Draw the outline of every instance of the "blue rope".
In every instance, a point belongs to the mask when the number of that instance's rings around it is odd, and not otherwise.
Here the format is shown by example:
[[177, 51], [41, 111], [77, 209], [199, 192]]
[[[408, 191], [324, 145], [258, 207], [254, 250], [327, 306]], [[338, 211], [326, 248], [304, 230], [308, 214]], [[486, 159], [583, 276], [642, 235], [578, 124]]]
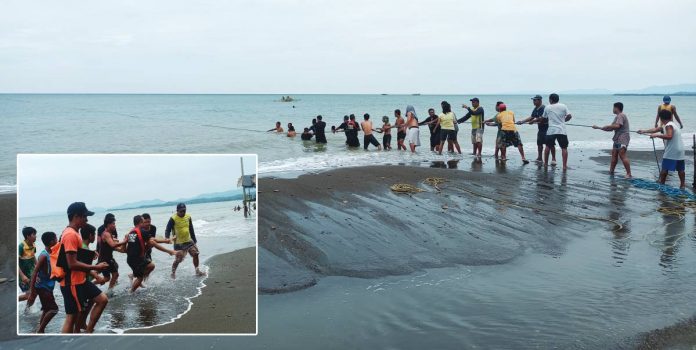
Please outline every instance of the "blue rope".
[[670, 197], [686, 200], [692, 201], [696, 201], [696, 195], [686, 190], [684, 190], [667, 185], [658, 183], [654, 181], [641, 179], [637, 178], [634, 178], [629, 180], [633, 186], [641, 189], [654, 190], [659, 191], [665, 194]]

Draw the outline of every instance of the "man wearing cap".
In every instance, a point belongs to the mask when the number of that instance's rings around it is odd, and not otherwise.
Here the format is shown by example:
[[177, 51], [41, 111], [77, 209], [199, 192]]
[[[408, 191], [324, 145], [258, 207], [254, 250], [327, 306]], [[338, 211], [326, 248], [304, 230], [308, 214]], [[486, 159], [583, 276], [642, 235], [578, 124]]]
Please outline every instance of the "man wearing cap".
[[88, 217], [95, 214], [88, 210], [84, 202], [74, 202], [67, 209], [69, 224], [63, 231], [60, 240], [61, 245], [60, 249], [64, 250], [67, 263], [65, 267], [65, 276], [60, 282], [61, 293], [63, 297], [66, 316], [62, 329], [62, 333], [70, 333], [79, 332], [77, 325], [79, 313], [86, 309], [91, 300], [94, 304], [89, 322], [86, 329], [87, 333], [92, 333], [108, 301], [108, 296], [86, 278], [88, 272], [92, 270], [102, 271], [109, 267], [104, 261], [94, 266], [78, 260], [78, 250], [82, 250], [82, 238], [78, 231], [87, 225]]
[[567, 148], [569, 143], [566, 130], [566, 122], [570, 120], [572, 117], [566, 105], [559, 102], [559, 94], [552, 93], [549, 97], [550, 105], [545, 107], [542, 117], [546, 120], [549, 126], [548, 127], [545, 140], [546, 140], [546, 147], [544, 151], [544, 165], [548, 167], [548, 159], [551, 148], [553, 148], [557, 141], [562, 151], [563, 171], [567, 170], [567, 163], [568, 153]]
[[662, 126], [661, 119], [660, 121], [659, 115], [660, 111], [665, 110], [669, 110], [672, 114], [674, 118], [679, 124], [681, 129], [684, 127], [677, 113], [676, 106], [671, 104], [671, 97], [666, 94], [663, 98], [663, 104], [659, 105], [657, 111], [655, 122], [655, 127]]
[[457, 120], [457, 123], [461, 123], [465, 122], [469, 119], [471, 119], [472, 128], [471, 135], [471, 141], [473, 146], [473, 150], [472, 154], [476, 156], [479, 160], [481, 157], [482, 145], [484, 129], [484, 109], [480, 105], [479, 98], [475, 97], [469, 100], [472, 104], [472, 108], [462, 104], [462, 108], [466, 109], [468, 112], [465, 116]]
[[[548, 121], [542, 117], [545, 107], [542, 101], [542, 95], [537, 95], [532, 98], [534, 106], [531, 116], [516, 123], [519, 124], [517, 125], [526, 123], [533, 124], [538, 124], [537, 140], [538, 156], [536, 160], [538, 163], [542, 162], [542, 155], [545, 143], [545, 140], [548, 128]], [[556, 165], [555, 150], [555, 144], [551, 149], [552, 165]]]
[[172, 271], [171, 276], [174, 280], [176, 276], [176, 270], [178, 266], [183, 260], [187, 253], [191, 255], [197, 276], [202, 276], [206, 274], [199, 269], [199, 251], [196, 245], [197, 242], [193, 226], [191, 216], [186, 213], [186, 205], [183, 203], [179, 203], [176, 208], [177, 212], [170, 219], [165, 230], [165, 237], [168, 239], [173, 232], [172, 239], [174, 243], [174, 250], [181, 253], [176, 254], [176, 258], [172, 266]]

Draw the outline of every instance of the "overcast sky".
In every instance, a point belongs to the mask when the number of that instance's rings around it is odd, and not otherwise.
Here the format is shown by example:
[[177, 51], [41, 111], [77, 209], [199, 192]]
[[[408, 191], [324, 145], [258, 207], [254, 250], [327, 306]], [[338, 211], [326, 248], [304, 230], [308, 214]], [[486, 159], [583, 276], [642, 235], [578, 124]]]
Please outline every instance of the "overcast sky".
[[[212, 156], [185, 155], [181, 156], [144, 156], [128, 155], [124, 156], [104, 155], [21, 155], [18, 161], [18, 177], [19, 217], [25, 217], [65, 211], [70, 203], [80, 201], [86, 203], [89, 209], [98, 207], [107, 208], [137, 201], [159, 199], [166, 201], [195, 196], [206, 193], [228, 191], [237, 188], [237, 181], [241, 173], [239, 156], [216, 155]], [[247, 175], [256, 174], [256, 156], [244, 156], [244, 170]]]
[[264, 93], [495, 93], [521, 91], [559, 91], [584, 88], [631, 89], [649, 86], [696, 82], [695, 0], [561, 1], [557, 0], [501, 1], [307, 1], [303, 0], [251, 1], [174, 1], [170, 0], [126, 1], [47, 1], [4, 0], [0, 14], [0, 92], [53, 92]]

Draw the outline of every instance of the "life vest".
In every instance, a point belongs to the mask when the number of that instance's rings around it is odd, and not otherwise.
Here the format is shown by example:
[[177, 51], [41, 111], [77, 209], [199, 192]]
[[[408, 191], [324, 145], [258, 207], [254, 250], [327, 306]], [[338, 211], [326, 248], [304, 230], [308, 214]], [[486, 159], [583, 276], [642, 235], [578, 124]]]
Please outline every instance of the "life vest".
[[[63, 280], [66, 276], [70, 274], [70, 270], [68, 265], [66, 256], [64, 248], [62, 244], [62, 234], [57, 244], [52, 247], [49, 254], [50, 259], [50, 277], [51, 279], [59, 282]], [[70, 285], [71, 279], [67, 277], [65, 285]]]
[[189, 214], [185, 214], [184, 217], [179, 217], [176, 213], [170, 218], [173, 220], [174, 224], [173, 230], [175, 235], [175, 244], [183, 244], [192, 241], [189, 229], [191, 219]]
[[669, 110], [671, 113], [673, 110], [673, 105], [671, 104], [661, 104], [659, 107], [659, 109], [660, 111], [665, 110]]
[[135, 227], [130, 231], [132, 232], [136, 232], [137, 236], [139, 240], [139, 244], [141, 249], [140, 252], [140, 257], [144, 257], [145, 255], [145, 245], [140, 228], [136, 227]]

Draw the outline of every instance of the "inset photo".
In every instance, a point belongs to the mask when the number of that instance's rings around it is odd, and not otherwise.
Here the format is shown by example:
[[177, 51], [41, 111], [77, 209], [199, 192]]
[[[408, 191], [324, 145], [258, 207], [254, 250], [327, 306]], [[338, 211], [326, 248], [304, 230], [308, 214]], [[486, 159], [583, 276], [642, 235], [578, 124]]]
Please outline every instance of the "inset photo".
[[20, 154], [17, 158], [17, 294], [17, 335], [93, 333], [106, 334], [257, 335], [257, 218], [256, 189], [257, 155], [123, 155], [89, 154], [82, 155]]

